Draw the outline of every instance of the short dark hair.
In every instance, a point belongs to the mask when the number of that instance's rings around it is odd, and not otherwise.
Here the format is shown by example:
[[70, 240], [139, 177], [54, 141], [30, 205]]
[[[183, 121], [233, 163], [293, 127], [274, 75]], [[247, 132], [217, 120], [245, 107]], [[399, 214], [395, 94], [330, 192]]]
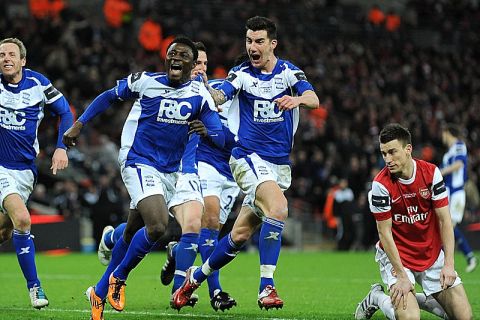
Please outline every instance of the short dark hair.
[[195, 48], [196, 46], [197, 51], [202, 51], [206, 53], [207, 53], [207, 50], [205, 44], [203, 42], [197, 41], [199, 42], [194, 42]]
[[271, 19], [264, 17], [259, 16], [255, 16], [247, 20], [246, 25], [246, 30], [258, 31], [261, 30], [266, 30], [268, 38], [272, 40], [277, 38], [277, 29], [276, 25]]
[[187, 37], [185, 36], [177, 36], [169, 45], [167, 48], [167, 52], [171, 46], [176, 43], [184, 44], [190, 47], [192, 51], [193, 55], [193, 61], [196, 61], [198, 58], [198, 51], [194, 42]]
[[458, 125], [450, 123], [448, 123], [443, 125], [443, 130], [450, 133], [453, 137], [457, 138], [461, 138], [463, 134], [463, 131]]
[[401, 144], [405, 146], [412, 143], [411, 140], [411, 135], [408, 129], [404, 127], [397, 123], [391, 123], [384, 126], [379, 135], [379, 139], [380, 143], [384, 144], [396, 139], [403, 143]]

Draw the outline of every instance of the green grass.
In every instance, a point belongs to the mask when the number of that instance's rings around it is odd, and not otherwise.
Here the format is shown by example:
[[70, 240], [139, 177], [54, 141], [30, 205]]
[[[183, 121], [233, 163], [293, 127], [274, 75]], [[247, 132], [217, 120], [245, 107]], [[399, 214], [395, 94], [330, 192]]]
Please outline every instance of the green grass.
[[[372, 253], [338, 253], [334, 252], [304, 253], [282, 252], [276, 274], [276, 285], [280, 295], [285, 301], [285, 307], [280, 310], [261, 311], [256, 304], [259, 277], [258, 254], [242, 253], [234, 261], [224, 268], [221, 278], [224, 289], [237, 299], [238, 307], [226, 312], [214, 312], [209, 303], [206, 284], [199, 289], [200, 301], [194, 309], [186, 307], [179, 313], [169, 308], [170, 289], [161, 285], [159, 279], [159, 272], [166, 256], [161, 253], [151, 254], [131, 273], [126, 290], [127, 296], [127, 306], [124, 312], [120, 313], [115, 312], [107, 305], [104, 319], [278, 319], [353, 319], [352, 315], [357, 303], [362, 299], [368, 291], [371, 283], [379, 281], [379, 272]], [[0, 254], [0, 319], [89, 319], [89, 306], [83, 293], [88, 286], [96, 283], [104, 269], [99, 263], [95, 255], [75, 254], [64, 256], [37, 255], [37, 264], [42, 284], [50, 300], [50, 306], [43, 310], [37, 311], [30, 307], [24, 280], [16, 260], [16, 256], [11, 254]], [[462, 256], [456, 256], [456, 266], [464, 282], [476, 318], [480, 316], [480, 269], [470, 274], [463, 272], [466, 264]], [[382, 313], [378, 311], [372, 319], [383, 319]], [[424, 312], [421, 319], [436, 319]]]

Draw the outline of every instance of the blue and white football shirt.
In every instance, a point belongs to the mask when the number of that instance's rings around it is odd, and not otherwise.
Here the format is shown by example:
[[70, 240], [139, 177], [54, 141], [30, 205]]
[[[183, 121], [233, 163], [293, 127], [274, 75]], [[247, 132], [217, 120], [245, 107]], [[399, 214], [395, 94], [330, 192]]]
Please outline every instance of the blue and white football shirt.
[[[200, 119], [211, 132], [223, 141], [223, 133], [213, 100], [204, 85], [196, 81], [190, 81], [177, 87], [170, 86], [167, 74], [151, 73], [135, 73], [119, 81], [111, 94], [113, 98], [109, 97], [107, 102], [111, 103], [117, 99], [125, 100], [130, 99], [136, 99], [123, 127], [119, 160], [122, 165], [135, 167], [137, 163], [151, 166], [164, 173], [177, 172], [189, 137], [189, 122], [195, 119]], [[87, 109], [79, 119], [81, 122], [87, 121], [105, 107], [96, 102], [100, 95]]]
[[[221, 149], [205, 139], [200, 139], [196, 153], [197, 161], [201, 161], [209, 164], [214, 167], [217, 171], [231, 181], [234, 181], [229, 164], [229, 160], [231, 155], [232, 150], [236, 145], [235, 137], [228, 127], [228, 123], [227, 118], [229, 110], [232, 105], [238, 105], [238, 99], [234, 98], [233, 100], [230, 100], [220, 106], [222, 110], [219, 114], [225, 136], [225, 146]], [[216, 89], [224, 81], [218, 79], [209, 81], [210, 86]]]
[[29, 69], [22, 69], [22, 80], [16, 84], [9, 84], [0, 74], [0, 166], [10, 169], [22, 170], [30, 169], [36, 172], [34, 161], [39, 152], [39, 145], [37, 136], [40, 123], [44, 116], [44, 109], [48, 104], [48, 110], [61, 117], [57, 146], [59, 148], [66, 148], [62, 142], [63, 133], [70, 127], [73, 121], [73, 117], [66, 99], [51, 83], [45, 76]]
[[463, 190], [467, 179], [467, 149], [465, 144], [462, 140], [457, 140], [449, 149], [443, 158], [443, 162], [442, 166], [446, 167], [458, 161], [462, 161], [464, 166], [460, 169], [445, 176], [444, 181], [450, 195], [460, 190]]
[[237, 137], [240, 147], [233, 150], [234, 156], [236, 152], [240, 156], [254, 152], [267, 161], [277, 164], [289, 164], [289, 155], [293, 146], [293, 138], [298, 126], [299, 114], [298, 108], [286, 111], [280, 111], [274, 100], [285, 95], [298, 96], [309, 90], [313, 90], [312, 86], [307, 80], [304, 73], [290, 62], [278, 59], [272, 73], [265, 74], [251, 65], [250, 61], [245, 62], [231, 70], [227, 78], [218, 88], [224, 93], [228, 100], [232, 99], [238, 94], [239, 105], [231, 105], [228, 117], [229, 128]]

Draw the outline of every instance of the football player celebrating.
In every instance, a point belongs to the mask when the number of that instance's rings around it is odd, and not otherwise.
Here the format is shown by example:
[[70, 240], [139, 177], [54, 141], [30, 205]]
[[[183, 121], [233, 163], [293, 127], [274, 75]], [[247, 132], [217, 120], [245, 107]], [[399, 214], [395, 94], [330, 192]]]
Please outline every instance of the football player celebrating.
[[[224, 143], [224, 135], [213, 100], [203, 85], [196, 81], [190, 81], [190, 75], [199, 54], [191, 39], [179, 37], [172, 42], [167, 49], [165, 65], [167, 73], [135, 73], [119, 81], [115, 87], [99, 95], [80, 118], [64, 135], [65, 145], [74, 146], [83, 126], [96, 115], [108, 108], [114, 101], [131, 99], [135, 101], [123, 127], [119, 157], [122, 178], [131, 198], [130, 212], [124, 234], [117, 242], [113, 248], [111, 261], [104, 274], [95, 287], [89, 287], [86, 292], [91, 306], [91, 319], [96, 320], [103, 319], [105, 296], [115, 310], [122, 311], [125, 306], [125, 282], [131, 270], [155, 247], [157, 242], [165, 232], [168, 219], [168, 205], [174, 194], [178, 168], [190, 134], [195, 132], [205, 137], [210, 131], [210, 139], [222, 147]], [[206, 126], [200, 124], [197, 119], [201, 120]]]
[[34, 187], [37, 174], [37, 170], [34, 162], [39, 152], [39, 148], [37, 136], [40, 123], [43, 118], [45, 104], [53, 112], [60, 117], [59, 134], [51, 166], [53, 174], [67, 167], [68, 163], [66, 148], [61, 139], [64, 132], [73, 123], [73, 117], [67, 100], [51, 83], [44, 75], [24, 67], [26, 63], [26, 48], [21, 40], [14, 38], [0, 40], [0, 182], [0, 243], [12, 238], [20, 267], [26, 280], [32, 306], [38, 309], [46, 307], [49, 303], [37, 275], [35, 260], [35, 248], [33, 237], [30, 233], [31, 227], [30, 215], [26, 203]]
[[[220, 106], [220, 116], [225, 136], [225, 144], [223, 148], [217, 146], [207, 139], [192, 135], [182, 160], [182, 167], [174, 198], [171, 202], [173, 212], [182, 228], [182, 235], [179, 243], [170, 242], [167, 247], [167, 259], [161, 271], [161, 280], [164, 285], [169, 285], [173, 278], [172, 294], [180, 287], [184, 280], [187, 269], [193, 265], [198, 247], [203, 261], [207, 260], [216, 245], [220, 228], [226, 221], [240, 190], [233, 179], [228, 162], [232, 149], [235, 144], [234, 135], [229, 131], [226, 119], [230, 105], [230, 101]], [[217, 270], [208, 277], [209, 292], [211, 305], [214, 310], [227, 310], [236, 305], [236, 301], [226, 292], [222, 290], [219, 279], [219, 274]], [[199, 53], [196, 66], [192, 73], [192, 78], [201, 81], [206, 75], [208, 60], [205, 46], [200, 42], [195, 42], [196, 46]], [[193, 305], [198, 298], [194, 296], [189, 299], [188, 305]], [[222, 80], [214, 80], [215, 85], [220, 84]], [[203, 213], [203, 205], [205, 205], [205, 210]], [[201, 185], [201, 190], [197, 189]]]
[[288, 212], [288, 204], [283, 192], [291, 185], [291, 174], [289, 156], [292, 149], [294, 134], [298, 125], [299, 107], [315, 108], [319, 107], [319, 101], [312, 87], [301, 70], [289, 62], [277, 58], [274, 53], [277, 44], [276, 25], [271, 19], [257, 16], [249, 19], [246, 24], [246, 49], [250, 60], [232, 69], [225, 81], [216, 89], [208, 88], [218, 106], [238, 95], [239, 104], [230, 108], [228, 117], [229, 127], [238, 139], [238, 146], [233, 149], [229, 164], [235, 180], [246, 196], [242, 208], [230, 233], [220, 241], [211, 255], [201, 268], [190, 268], [187, 273], [185, 283], [175, 292], [173, 304], [177, 309], [182, 308], [188, 301], [191, 294], [209, 275], [234, 259], [240, 249], [257, 228], [261, 224], [259, 246], [261, 279], [259, 289], [258, 302], [259, 308], [283, 308], [283, 300], [278, 296], [273, 279], [281, 247], [281, 237]]

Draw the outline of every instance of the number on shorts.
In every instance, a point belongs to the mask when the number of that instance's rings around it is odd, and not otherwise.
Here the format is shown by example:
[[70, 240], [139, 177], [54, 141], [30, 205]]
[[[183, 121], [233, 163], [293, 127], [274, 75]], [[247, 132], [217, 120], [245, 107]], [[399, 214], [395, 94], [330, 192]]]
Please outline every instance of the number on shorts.
[[228, 195], [227, 198], [228, 198], [228, 202], [227, 203], [224, 207], [225, 210], [228, 210], [230, 207], [234, 198], [230, 195]]

